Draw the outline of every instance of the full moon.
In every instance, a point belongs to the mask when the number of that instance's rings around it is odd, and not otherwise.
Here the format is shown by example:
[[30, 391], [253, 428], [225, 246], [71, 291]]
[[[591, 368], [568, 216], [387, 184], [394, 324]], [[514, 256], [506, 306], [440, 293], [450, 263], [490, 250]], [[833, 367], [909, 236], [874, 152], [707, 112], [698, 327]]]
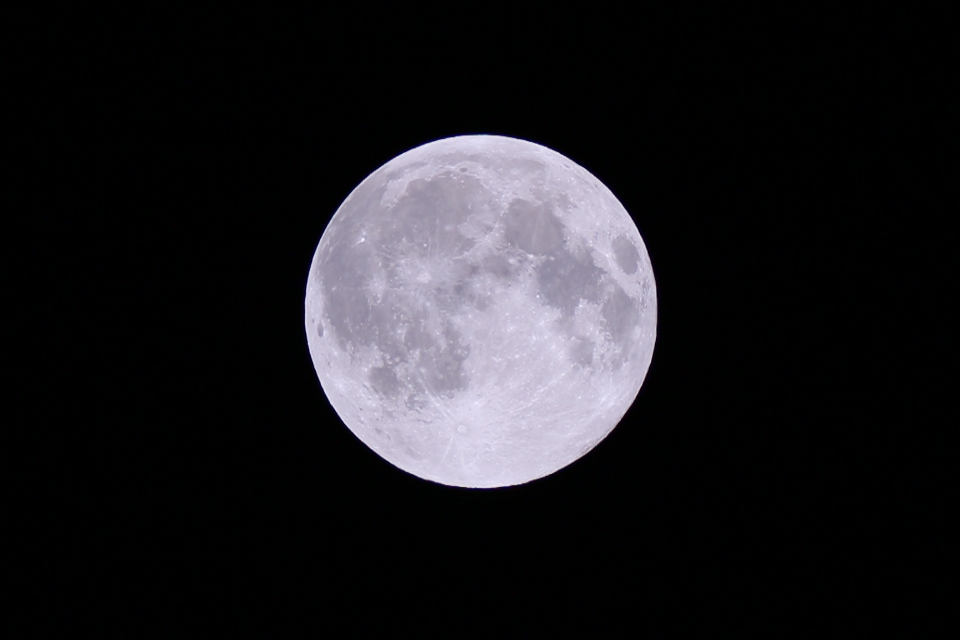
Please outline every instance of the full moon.
[[418, 477], [453, 487], [487, 488], [519, 485], [550, 474], [581, 458], [611, 432], [635, 400], [650, 365], [656, 336], [656, 288], [648, 253], [634, 221], [610, 190], [588, 171], [553, 150], [528, 141], [493, 135], [467, 135], [437, 140], [401, 154], [372, 173], [354, 189], [332, 217], [319, 242], [308, 274], [305, 303], [305, 326], [310, 353], [323, 390], [342, 421], [367, 446], [393, 465]]

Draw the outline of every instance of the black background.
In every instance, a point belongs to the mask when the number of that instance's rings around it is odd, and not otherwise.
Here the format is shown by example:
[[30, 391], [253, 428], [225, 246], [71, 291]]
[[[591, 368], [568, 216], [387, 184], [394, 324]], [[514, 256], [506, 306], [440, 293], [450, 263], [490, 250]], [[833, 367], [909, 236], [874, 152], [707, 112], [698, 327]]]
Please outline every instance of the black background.
[[[33, 194], [25, 214], [34, 243], [21, 249], [30, 300], [12, 311], [36, 333], [22, 369], [41, 384], [23, 423], [39, 440], [36, 455], [20, 459], [21, 483], [43, 551], [27, 556], [33, 600], [53, 604], [37, 623], [120, 627], [137, 636], [159, 628], [346, 635], [376, 630], [390, 637], [531, 637], [542, 632], [603, 634], [644, 630], [852, 630], [881, 623], [921, 629], [943, 605], [933, 589], [948, 564], [919, 562], [947, 515], [933, 508], [934, 490], [945, 482], [947, 454], [930, 458], [916, 436], [943, 420], [933, 407], [947, 385], [934, 372], [948, 360], [933, 322], [949, 305], [939, 277], [948, 234], [931, 195], [939, 177], [927, 170], [947, 89], [924, 64], [935, 16], [823, 16], [802, 11], [764, 15], [731, 11], [599, 16], [589, 7], [570, 12], [469, 7], [382, 16], [371, 6], [356, 11], [176, 14], [66, 12], [31, 23], [21, 65], [37, 92], [24, 92], [23, 122], [31, 121], [20, 158]], [[503, 490], [473, 491], [432, 484], [395, 469], [363, 446], [332, 413], [313, 370], [302, 325], [307, 269], [326, 222], [357, 183], [393, 156], [439, 137], [489, 132], [535, 141], [568, 156], [610, 187], [634, 218], [648, 247], [658, 286], [659, 324], [654, 360], [639, 397], [618, 428], [585, 458], [539, 481]]]

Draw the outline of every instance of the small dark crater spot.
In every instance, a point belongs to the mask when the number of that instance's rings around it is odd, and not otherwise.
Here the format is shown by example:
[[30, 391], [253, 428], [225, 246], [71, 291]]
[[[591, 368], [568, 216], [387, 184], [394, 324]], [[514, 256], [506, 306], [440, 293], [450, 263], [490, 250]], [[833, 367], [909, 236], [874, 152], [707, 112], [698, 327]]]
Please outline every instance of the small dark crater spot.
[[467, 167], [460, 167], [459, 170], [461, 173], [465, 173], [468, 171]]
[[625, 274], [632, 275], [638, 270], [639, 253], [634, 245], [625, 236], [618, 236], [612, 243], [616, 261]]

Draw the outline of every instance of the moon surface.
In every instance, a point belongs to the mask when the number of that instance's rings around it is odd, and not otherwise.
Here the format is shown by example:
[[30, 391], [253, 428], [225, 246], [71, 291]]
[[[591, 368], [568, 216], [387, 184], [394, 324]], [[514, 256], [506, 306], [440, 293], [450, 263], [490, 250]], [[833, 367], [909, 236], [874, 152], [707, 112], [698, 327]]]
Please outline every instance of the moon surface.
[[316, 249], [306, 287], [305, 322], [309, 349], [322, 388], [342, 421], [363, 443], [398, 468], [425, 479], [451, 486], [486, 488], [522, 484], [558, 471], [584, 455], [612, 431], [636, 398], [651, 362], [656, 333], [656, 286], [647, 250], [634, 222], [617, 198], [593, 175], [564, 156], [535, 143], [501, 136], [471, 135], [442, 139], [415, 148], [386, 163], [357, 186], [333, 216]]

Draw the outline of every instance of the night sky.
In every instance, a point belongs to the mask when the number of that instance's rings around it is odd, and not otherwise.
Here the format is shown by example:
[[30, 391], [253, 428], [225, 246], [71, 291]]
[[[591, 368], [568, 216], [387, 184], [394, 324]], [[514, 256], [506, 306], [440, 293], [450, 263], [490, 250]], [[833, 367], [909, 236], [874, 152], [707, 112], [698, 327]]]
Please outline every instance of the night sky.
[[[946, 223], [918, 221], [935, 207], [931, 189], [939, 178], [921, 166], [938, 134], [912, 114], [912, 96], [930, 101], [929, 118], [942, 113], [939, 85], [904, 69], [916, 62], [900, 34], [918, 38], [932, 21], [834, 19], [803, 13], [761, 15], [730, 12], [599, 17], [585, 9], [562, 15], [451, 7], [451, 16], [375, 16], [372, 5], [349, 17], [338, 12], [87, 15], [78, 10], [32, 24], [30, 45], [44, 71], [34, 75], [43, 90], [23, 111], [45, 123], [20, 156], [34, 181], [28, 294], [22, 317], [39, 335], [27, 368], [42, 384], [31, 417], [41, 447], [16, 470], [44, 472], [23, 486], [44, 549], [29, 566], [42, 585], [35, 594], [61, 611], [44, 624], [115, 625], [137, 638], [146, 629], [237, 630], [263, 637], [513, 637], [549, 632], [594, 637], [650, 631], [808, 630], [859, 629], [905, 603], [926, 612], [905, 618], [904, 629], [921, 629], [941, 601], [927, 591], [944, 565], [933, 563], [908, 595], [892, 576], [918, 566], [911, 554], [940, 522], [927, 498], [946, 473], [945, 457], [925, 459], [912, 436], [939, 421], [941, 340], [928, 322], [947, 309], [936, 274], [945, 247]], [[312, 366], [302, 325], [306, 276], [317, 242], [340, 203], [364, 177], [404, 150], [443, 137], [471, 132], [513, 136], [543, 144], [575, 160], [607, 185], [630, 212], [645, 241], [657, 280], [659, 323], [653, 362], [639, 396], [619, 426], [587, 456], [541, 481], [502, 490], [463, 490], [422, 481], [391, 466], [355, 439], [330, 408]]]

